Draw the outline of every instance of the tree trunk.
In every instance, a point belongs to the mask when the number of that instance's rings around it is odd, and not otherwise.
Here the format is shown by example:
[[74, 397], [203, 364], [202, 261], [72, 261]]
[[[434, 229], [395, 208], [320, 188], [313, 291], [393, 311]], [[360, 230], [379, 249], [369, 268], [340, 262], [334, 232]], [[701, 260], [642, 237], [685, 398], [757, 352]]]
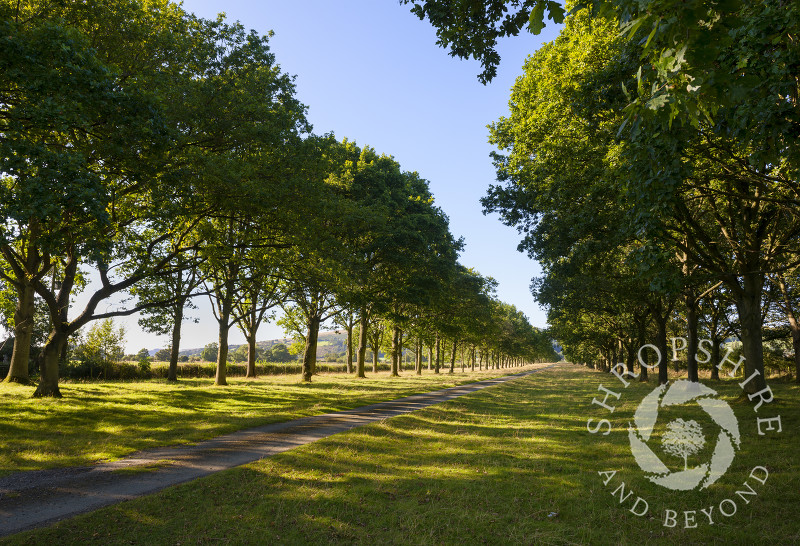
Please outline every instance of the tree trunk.
[[740, 320], [741, 328], [742, 348], [745, 359], [744, 366], [744, 379], [750, 378], [754, 372], [758, 372], [758, 376], [747, 382], [743, 387], [744, 393], [753, 394], [766, 388], [766, 381], [763, 362], [761, 300], [764, 281], [763, 273], [756, 272], [743, 275], [743, 290], [736, 292], [736, 304]]
[[[648, 368], [640, 363], [640, 370], [639, 381], [642, 382], [648, 382], [649, 378], [648, 372]], [[635, 351], [634, 356], [634, 362], [635, 362], [637, 358], [637, 354]]]
[[347, 360], [346, 365], [346, 371], [349, 375], [353, 373], [353, 368], [352, 363], [353, 359], [352, 336], [353, 327], [349, 325], [346, 329], [347, 333], [347, 341], [346, 339], [347, 347], [346, 355]]
[[476, 355], [476, 347], [473, 345], [471, 349], [471, 371], [473, 372], [475, 371]]
[[428, 362], [427, 367], [428, 371], [432, 371], [433, 361], [434, 350], [432, 342], [428, 347]]
[[435, 355], [435, 362], [434, 373], [440, 373], [441, 353], [441, 345], [439, 336], [437, 335], [436, 339], [435, 350], [436, 354]]
[[254, 378], [257, 376], [256, 371], [256, 352], [257, 354], [256, 336], [255, 332], [251, 332], [246, 338], [248, 345], [247, 366], [246, 373], [246, 377], [250, 378]]
[[35, 305], [35, 290], [30, 284], [24, 284], [21, 289], [17, 289], [18, 301], [14, 316], [15, 325], [14, 330], [14, 345], [9, 370], [5, 381], [26, 384], [30, 383], [29, 371], [30, 348], [34, 327]]
[[314, 315], [308, 319], [307, 328], [307, 332], [305, 349], [303, 357], [302, 374], [303, 381], [310, 382], [315, 371], [318, 336], [320, 321], [320, 316]]
[[398, 326], [393, 326], [392, 347], [392, 357], [391, 372], [391, 376], [398, 376], [398, 363], [400, 356], [399, 352], [400, 352], [399, 342], [400, 330]]
[[171, 382], [177, 381], [177, 373], [182, 323], [185, 301], [184, 299], [176, 303], [172, 332], [172, 336], [170, 360], [168, 371], [167, 380]]
[[77, 274], [78, 262], [71, 253], [68, 253], [60, 287], [54, 299], [48, 306], [52, 327], [51, 332], [39, 358], [41, 375], [41, 381], [32, 397], [62, 397], [58, 386], [59, 374], [59, 363], [64, 360], [64, 354], [66, 353], [69, 336], [86, 323], [76, 324], [69, 324], [68, 319], [70, 296]]
[[686, 291], [685, 299], [687, 318], [687, 362], [688, 380], [691, 382], [699, 382], [697, 355], [699, 342], [698, 337], [698, 316], [696, 299], [693, 290], [690, 289]]
[[[607, 363], [611, 362], [611, 350], [608, 346], [604, 346], [600, 351], [601, 355], [600, 363], [601, 369]], [[595, 363], [591, 362], [586, 365], [591, 369], [595, 368]]]
[[778, 275], [778, 284], [784, 300], [785, 311], [790, 328], [794, 353], [794, 361], [796, 376], [796, 382], [800, 384], [800, 327], [784, 280], [782, 275]]
[[215, 381], [215, 385], [219, 386], [223, 386], [227, 385], [226, 375], [227, 375], [228, 338], [229, 332], [229, 315], [220, 316], [218, 343], [218, 354]]
[[711, 379], [717, 381], [719, 380], [719, 371], [716, 365], [720, 360], [721, 339], [718, 338], [716, 334], [712, 334], [711, 341], [712, 341], [711, 354]]
[[357, 359], [357, 377], [361, 378], [365, 378], [365, 360], [367, 343], [368, 325], [368, 317], [366, 311], [362, 310], [359, 318], [360, 322], [359, 341]]
[[451, 356], [449, 373], [454, 373], [454, 368], [456, 359], [457, 349], [457, 341], [458, 340], [454, 339], [452, 349]]
[[68, 335], [62, 329], [52, 331], [47, 341], [43, 350], [43, 357], [41, 360], [41, 380], [36, 390], [33, 395], [34, 398], [45, 397], [62, 398], [58, 384], [59, 376], [59, 361], [62, 350], [68, 339]]
[[398, 371], [401, 372], [403, 371], [403, 351], [404, 347], [403, 338], [403, 332], [401, 328], [398, 332]]
[[661, 313], [654, 313], [657, 329], [656, 340], [655, 344], [661, 356], [658, 366], [658, 376], [659, 386], [668, 383], [668, 360], [667, 327], [668, 316], [662, 316]]

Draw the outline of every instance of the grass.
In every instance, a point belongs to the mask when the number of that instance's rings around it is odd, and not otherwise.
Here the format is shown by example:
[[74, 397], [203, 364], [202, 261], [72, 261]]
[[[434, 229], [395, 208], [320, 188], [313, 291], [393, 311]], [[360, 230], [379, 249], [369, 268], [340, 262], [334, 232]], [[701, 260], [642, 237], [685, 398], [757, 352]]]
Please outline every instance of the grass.
[[182, 443], [191, 443], [241, 429], [359, 406], [512, 373], [520, 370], [489, 371], [434, 375], [426, 370], [421, 377], [407, 371], [398, 378], [389, 378], [388, 373], [369, 374], [368, 378], [359, 380], [345, 374], [320, 374], [309, 384], [300, 383], [297, 376], [266, 376], [258, 379], [230, 378], [228, 387], [213, 387], [213, 379], [192, 379], [169, 384], [166, 380], [65, 382], [61, 384], [62, 399], [31, 399], [34, 387], [0, 382], [0, 477], [15, 472], [70, 466], [80, 466], [117, 459], [138, 450]]
[[[626, 429], [639, 402], [655, 384], [632, 384], [622, 392], [613, 415], [591, 403], [601, 383], [609, 388], [617, 380], [605, 374], [565, 365], [422, 410], [343, 433], [255, 463], [59, 523], [48, 529], [24, 533], [7, 539], [8, 544], [125, 544], [146, 542], [150, 544], [328, 544], [749, 544], [760, 543], [791, 544], [800, 541], [796, 510], [800, 503], [799, 455], [800, 388], [786, 383], [772, 383], [778, 400], [758, 412], [765, 416], [782, 415], [782, 434], [758, 437], [752, 406], [739, 400], [740, 388], [732, 381], [713, 386], [733, 406], [742, 430], [742, 446], [728, 472], [713, 486], [701, 492], [672, 492], [646, 481], [631, 455]], [[766, 466], [771, 474], [764, 485], [749, 480], [758, 494], [746, 504], [740, 500], [736, 515], [709, 525], [698, 518], [698, 528], [664, 527], [664, 509], [693, 510], [734, 498], [754, 466]], [[586, 419], [610, 417], [614, 428], [608, 436], [589, 434]], [[649, 513], [640, 518], [628, 511], [637, 495], [649, 501]], [[636, 494], [622, 505], [612, 492], [622, 481]], [[598, 472], [617, 470], [607, 487]]]

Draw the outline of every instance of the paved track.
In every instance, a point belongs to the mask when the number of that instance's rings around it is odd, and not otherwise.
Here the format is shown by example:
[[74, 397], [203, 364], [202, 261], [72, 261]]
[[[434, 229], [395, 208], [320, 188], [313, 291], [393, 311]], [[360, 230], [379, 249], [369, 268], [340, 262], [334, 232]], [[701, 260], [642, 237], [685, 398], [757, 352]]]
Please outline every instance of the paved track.
[[[106, 506], [156, 492], [170, 486], [186, 482], [223, 470], [249, 463], [363, 425], [410, 412], [537, 372], [545, 367], [511, 375], [343, 411], [298, 419], [235, 432], [190, 446], [167, 447], [138, 452], [124, 459], [91, 467], [67, 468], [15, 474], [0, 479], [0, 537], [42, 526]], [[164, 464], [156, 469], [132, 473], [112, 472], [121, 469]]]

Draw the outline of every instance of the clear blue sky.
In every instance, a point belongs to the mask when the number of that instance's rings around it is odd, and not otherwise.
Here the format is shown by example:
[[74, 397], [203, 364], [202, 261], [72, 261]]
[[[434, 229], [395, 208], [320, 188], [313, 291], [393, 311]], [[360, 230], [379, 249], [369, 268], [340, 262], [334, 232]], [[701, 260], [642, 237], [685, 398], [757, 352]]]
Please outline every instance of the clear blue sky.
[[[496, 79], [486, 87], [475, 78], [481, 69], [478, 61], [454, 59], [435, 44], [435, 31], [396, 0], [306, 0], [302, 2], [283, 0], [183, 0], [184, 9], [209, 19], [221, 12], [260, 33], [275, 32], [270, 44], [283, 71], [296, 76], [297, 96], [308, 108], [308, 117], [317, 134], [332, 132], [395, 157], [404, 170], [415, 171], [428, 180], [437, 203], [449, 216], [453, 234], [464, 237], [467, 245], [460, 262], [498, 280], [498, 297], [522, 310], [535, 326], [545, 327], [547, 318], [534, 301], [529, 290], [530, 279], [539, 273], [538, 265], [515, 249], [520, 238], [515, 229], [503, 226], [495, 215], [483, 216], [479, 200], [495, 180], [486, 125], [506, 114], [510, 89], [520, 72], [525, 58], [544, 42], [554, 39], [558, 29], [551, 22], [539, 37], [527, 33], [500, 43], [502, 61]], [[216, 323], [208, 311], [208, 302], [198, 302], [202, 309], [193, 313], [201, 319], [198, 324], [185, 323], [182, 348], [201, 347], [216, 339]], [[169, 339], [140, 333], [133, 320], [126, 321], [128, 351], [165, 346]], [[283, 337], [279, 327], [265, 324], [258, 339]], [[241, 334], [232, 332], [231, 343], [243, 343]]]

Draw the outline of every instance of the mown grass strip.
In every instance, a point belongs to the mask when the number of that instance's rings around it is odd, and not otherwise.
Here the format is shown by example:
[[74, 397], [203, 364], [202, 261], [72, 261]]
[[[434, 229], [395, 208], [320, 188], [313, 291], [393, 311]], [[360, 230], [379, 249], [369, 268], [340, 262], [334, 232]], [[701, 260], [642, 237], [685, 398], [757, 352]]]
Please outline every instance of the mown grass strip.
[[[246, 543], [277, 544], [712, 544], [797, 543], [800, 537], [795, 511], [800, 502], [798, 429], [800, 424], [799, 391], [796, 385], [772, 384], [778, 399], [772, 408], [782, 415], [783, 432], [768, 439], [758, 437], [752, 425], [753, 406], [737, 401], [741, 390], [731, 381], [714, 386], [731, 403], [742, 427], [742, 447], [727, 474], [710, 488], [701, 492], [671, 492], [644, 479], [631, 454], [626, 429], [640, 400], [656, 385], [633, 384], [625, 390], [613, 415], [614, 430], [607, 436], [591, 435], [586, 428], [587, 416], [602, 416], [591, 402], [601, 382], [610, 386], [609, 375], [562, 366], [406, 415], [340, 434], [268, 459], [67, 521], [47, 529], [7, 538], [9, 544], [121, 544], [146, 542], [155, 544]], [[765, 465], [771, 474], [748, 504], [740, 500], [737, 515], [707, 525], [698, 518], [698, 528], [664, 527], [664, 509], [693, 510], [733, 497], [756, 465]], [[630, 501], [621, 505], [611, 490], [621, 482], [650, 503], [650, 512], [641, 518], [629, 512]], [[618, 470], [607, 487], [597, 472]]]
[[230, 379], [228, 387], [214, 387], [211, 379], [182, 380], [177, 383], [169, 383], [163, 380], [67, 382], [61, 386], [64, 399], [30, 399], [34, 387], [0, 382], [0, 476], [15, 472], [67, 466], [81, 466], [120, 458], [138, 450], [183, 443], [191, 443], [241, 429], [375, 403], [517, 372], [513, 369], [436, 375], [425, 371], [421, 377], [407, 371], [400, 378], [390, 378], [387, 373], [370, 374], [367, 379], [357, 379], [346, 374], [319, 374], [311, 384], [300, 383], [297, 376], [270, 376], [253, 380], [241, 378]]

